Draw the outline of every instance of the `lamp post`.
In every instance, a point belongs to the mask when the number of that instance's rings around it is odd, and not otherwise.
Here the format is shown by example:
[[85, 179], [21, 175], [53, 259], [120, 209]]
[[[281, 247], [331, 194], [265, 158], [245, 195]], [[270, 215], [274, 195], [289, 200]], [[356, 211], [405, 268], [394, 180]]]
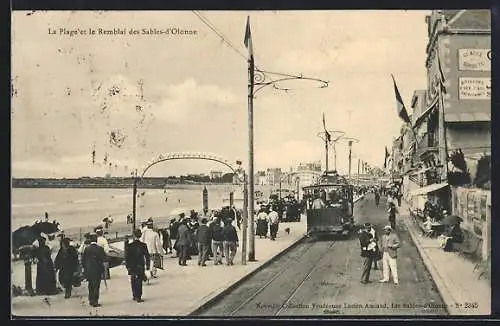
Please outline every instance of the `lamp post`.
[[352, 151], [352, 147], [353, 143], [358, 143], [359, 141], [358, 139], [351, 137], [342, 136], [339, 140], [343, 141], [347, 141], [349, 149], [348, 158], [348, 171], [349, 179], [351, 175]]
[[[255, 261], [255, 242], [254, 219], [254, 198], [255, 194], [254, 187], [254, 156], [253, 113], [253, 100], [256, 93], [260, 90], [270, 85], [277, 89], [289, 90], [276, 86], [276, 83], [285, 81], [296, 80], [307, 80], [321, 83], [321, 88], [328, 88], [328, 82], [315, 78], [309, 78], [302, 75], [295, 76], [287, 74], [272, 72], [261, 70], [255, 66], [252, 40], [250, 24], [250, 18], [248, 15], [247, 20], [244, 43], [248, 51], [248, 57], [247, 61], [248, 65], [248, 153], [249, 151], [248, 174], [249, 185], [248, 194], [248, 205], [249, 231], [250, 235], [248, 261]], [[277, 79], [267, 78], [266, 74], [277, 76]], [[258, 88], [254, 89], [255, 85]]]

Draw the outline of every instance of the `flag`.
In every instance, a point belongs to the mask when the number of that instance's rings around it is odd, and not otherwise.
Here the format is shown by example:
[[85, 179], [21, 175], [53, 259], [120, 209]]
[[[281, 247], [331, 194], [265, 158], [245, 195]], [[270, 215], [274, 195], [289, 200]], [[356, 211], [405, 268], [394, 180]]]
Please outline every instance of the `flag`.
[[393, 81], [395, 93], [397, 105], [397, 108], [398, 114], [401, 119], [407, 123], [410, 123], [410, 120], [404, 104], [398, 89], [393, 75], [391, 74]]
[[329, 132], [327, 131], [326, 126], [325, 115], [323, 112], [323, 125], [324, 129], [327, 142], [331, 142], [331, 136]]
[[246, 29], [245, 33], [244, 42], [246, 48], [248, 49], [250, 58], [248, 59], [251, 60], [253, 59], [253, 48], [251, 36], [250, 22], [250, 18], [248, 15], [247, 20]]
[[390, 155], [388, 151], [387, 146], [385, 148], [384, 166], [384, 170], [387, 166], [387, 159]]
[[444, 93], [446, 93], [446, 89], [445, 84], [444, 86], [446, 80], [445, 79], [443, 71], [441, 66], [440, 59], [439, 55], [437, 55], [438, 73], [440, 75], [438, 75], [441, 91]]

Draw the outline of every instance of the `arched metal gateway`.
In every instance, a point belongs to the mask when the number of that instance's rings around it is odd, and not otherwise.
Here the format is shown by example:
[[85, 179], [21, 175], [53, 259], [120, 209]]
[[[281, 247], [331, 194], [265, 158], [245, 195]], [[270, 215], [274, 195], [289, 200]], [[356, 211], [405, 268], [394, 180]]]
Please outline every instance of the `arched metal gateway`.
[[[245, 171], [241, 167], [242, 161], [235, 161], [234, 164], [221, 156], [215, 154], [200, 152], [173, 152], [171, 153], [161, 154], [146, 163], [140, 175], [141, 180], [149, 169], [153, 166], [162, 162], [173, 160], [188, 160], [190, 159], [214, 161], [226, 166], [233, 172], [239, 184], [243, 184], [244, 188], [243, 219], [243, 229], [242, 264], [246, 266], [246, 232], [248, 213], [248, 185]], [[134, 177], [133, 194], [133, 229], [136, 229], [136, 211], [137, 189], [139, 178], [136, 170]]]
[[[140, 175], [136, 171], [134, 175], [133, 194], [133, 204], [132, 211], [133, 229], [136, 229], [136, 212], [137, 190], [139, 181], [142, 180], [144, 176], [151, 167], [162, 162], [173, 160], [205, 160], [217, 162], [224, 165], [232, 171], [236, 177], [238, 184], [244, 184], [244, 193], [247, 193], [246, 189], [247, 187], [245, 173], [241, 167], [241, 161], [237, 161], [233, 164], [228, 160], [218, 155], [209, 153], [197, 152], [174, 152], [172, 153], [160, 154], [160, 155], [152, 159], [145, 164]], [[244, 207], [244, 212], [246, 211], [246, 207]]]
[[171, 153], [161, 154], [157, 157], [147, 162], [143, 169], [140, 177], [143, 178], [147, 171], [153, 166], [159, 163], [171, 160], [207, 160], [217, 162], [224, 165], [230, 169], [237, 177], [239, 182], [243, 183], [239, 174], [242, 172], [241, 166], [241, 162], [237, 161], [233, 164], [228, 160], [218, 155], [209, 153], [197, 152], [177, 152], [175, 153]]

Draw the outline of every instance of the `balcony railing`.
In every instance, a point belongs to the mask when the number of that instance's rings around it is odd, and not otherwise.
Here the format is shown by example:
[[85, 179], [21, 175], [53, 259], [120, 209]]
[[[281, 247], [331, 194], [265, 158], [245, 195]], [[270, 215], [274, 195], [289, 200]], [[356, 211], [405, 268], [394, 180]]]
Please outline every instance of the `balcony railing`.
[[420, 157], [426, 154], [426, 153], [433, 152], [437, 153], [439, 150], [439, 144], [436, 138], [433, 134], [429, 134], [425, 136], [424, 137], [424, 138], [419, 141], [417, 145], [416, 156]]

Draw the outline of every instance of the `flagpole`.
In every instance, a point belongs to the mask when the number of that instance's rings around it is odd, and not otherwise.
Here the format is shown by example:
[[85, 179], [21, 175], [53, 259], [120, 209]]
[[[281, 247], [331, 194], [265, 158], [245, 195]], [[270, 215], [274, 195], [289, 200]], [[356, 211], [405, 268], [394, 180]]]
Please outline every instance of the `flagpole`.
[[440, 76], [438, 94], [440, 102], [440, 109], [441, 113], [439, 119], [439, 134], [440, 142], [439, 146], [441, 155], [440, 159], [443, 166], [441, 171], [440, 182], [448, 179], [448, 170], [447, 157], [448, 159], [447, 150], [447, 145], [445, 121], [444, 103], [444, 99], [442, 89], [443, 91], [444, 83], [443, 78], [444, 78], [442, 70], [440, 63], [439, 49], [438, 48], [436, 54], [438, 62], [438, 68]]

